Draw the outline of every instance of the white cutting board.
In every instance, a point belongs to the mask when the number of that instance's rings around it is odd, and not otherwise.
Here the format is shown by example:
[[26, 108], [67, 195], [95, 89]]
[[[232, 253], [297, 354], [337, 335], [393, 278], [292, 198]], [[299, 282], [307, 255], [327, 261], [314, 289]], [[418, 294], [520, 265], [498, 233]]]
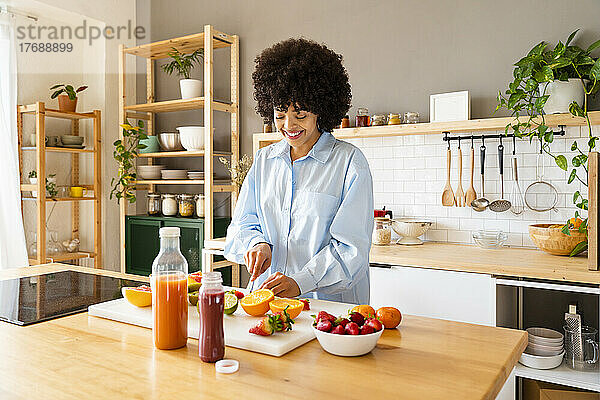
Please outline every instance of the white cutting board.
[[[317, 314], [321, 309], [336, 315], [344, 314], [355, 305], [310, 299], [311, 310], [302, 312], [295, 320], [292, 330], [287, 332], [279, 332], [267, 337], [255, 335], [248, 332], [251, 327], [258, 323], [261, 317], [252, 317], [245, 313], [240, 305], [233, 315], [224, 315], [225, 344], [228, 346], [275, 356], [280, 356], [316, 338], [312, 329], [312, 314]], [[88, 311], [89, 315], [113, 320], [152, 329], [152, 312], [151, 307], [137, 307], [130, 304], [123, 298], [89, 306]], [[188, 336], [197, 340], [199, 333], [199, 317], [196, 307], [188, 306]], [[150, 329], [147, 334], [151, 335]]]

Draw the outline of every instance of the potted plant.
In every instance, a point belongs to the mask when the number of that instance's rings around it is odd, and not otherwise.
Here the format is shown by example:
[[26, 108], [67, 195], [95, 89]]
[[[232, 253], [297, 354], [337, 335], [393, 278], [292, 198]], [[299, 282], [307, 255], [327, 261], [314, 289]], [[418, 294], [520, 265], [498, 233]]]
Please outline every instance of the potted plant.
[[119, 163], [118, 176], [111, 180], [112, 189], [110, 195], [110, 200], [114, 196], [119, 203], [122, 198], [126, 199], [131, 203], [136, 202], [135, 187], [135, 181], [137, 176], [135, 170], [135, 159], [139, 154], [139, 150], [146, 148], [146, 145], [139, 142], [148, 138], [144, 130], [144, 122], [139, 120], [137, 126], [133, 126], [128, 123], [120, 125], [123, 130], [123, 139], [115, 141], [113, 144], [115, 148], [113, 152], [113, 157]]
[[[37, 180], [38, 182], [37, 175], [37, 171], [33, 170], [28, 173], [28, 175], [29, 183], [32, 184], [37, 185]], [[37, 196], [37, 191], [31, 191], [32, 197], [36, 198]]]
[[51, 87], [50, 90], [54, 90], [51, 96], [52, 100], [58, 97], [59, 110], [65, 112], [75, 112], [77, 104], [77, 94], [88, 88], [88, 86], [81, 86], [76, 89], [71, 85], [62, 84], [58, 84]]
[[[563, 155], [555, 155], [550, 152], [549, 145], [554, 139], [553, 131], [545, 124], [546, 104], [549, 100], [548, 86], [552, 84], [551, 92], [555, 93], [556, 89], [561, 90], [560, 84], [555, 84], [556, 80], [563, 82], [573, 80], [578, 83], [583, 93], [582, 97], [568, 99], [568, 110], [572, 115], [585, 118], [589, 134], [586, 149], [580, 149], [578, 143], [574, 141], [570, 150], [576, 153], [571, 160], [572, 167], [568, 180], [569, 184], [576, 180], [587, 187], [587, 165], [588, 153], [595, 149], [598, 137], [594, 136], [588, 113], [589, 97], [600, 89], [600, 59], [592, 57], [591, 53], [600, 46], [600, 39], [584, 49], [571, 43], [578, 30], [570, 34], [565, 43], [559, 42], [552, 50], [546, 42], [539, 43], [524, 57], [514, 64], [513, 79], [505, 93], [499, 92], [497, 97], [498, 103], [496, 111], [502, 108], [509, 110], [514, 120], [506, 126], [505, 132], [512, 128], [516, 136], [532, 139], [537, 136], [541, 144], [543, 151], [552, 157], [560, 168], [566, 171], [570, 168], [567, 158]], [[562, 228], [562, 232], [568, 236], [573, 228], [587, 235], [587, 218], [583, 219], [580, 210], [588, 210], [588, 201], [585, 194], [578, 190], [573, 193], [573, 202], [578, 209], [574, 217], [569, 219]], [[587, 249], [587, 238], [573, 249], [571, 255], [579, 254]]]
[[[46, 197], [55, 197], [58, 193], [56, 182], [56, 174], [51, 174], [45, 179], [46, 193]], [[30, 184], [37, 185], [38, 182], [37, 171], [33, 170], [28, 173], [28, 177]], [[32, 197], [37, 197], [37, 191], [31, 191]]]
[[195, 64], [199, 64], [201, 59], [203, 58], [203, 51], [199, 49], [190, 54], [184, 54], [175, 48], [174, 47], [172, 52], [167, 53], [173, 60], [170, 62], [161, 66], [163, 71], [170, 75], [175, 72], [183, 78], [180, 81], [181, 99], [188, 99], [202, 96], [202, 80], [190, 79], [190, 73]]

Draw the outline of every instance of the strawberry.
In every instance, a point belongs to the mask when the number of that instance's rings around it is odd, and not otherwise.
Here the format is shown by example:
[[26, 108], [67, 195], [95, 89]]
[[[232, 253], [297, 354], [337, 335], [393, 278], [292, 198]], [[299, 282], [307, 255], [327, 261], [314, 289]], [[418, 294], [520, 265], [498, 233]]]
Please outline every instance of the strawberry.
[[364, 335], [373, 333], [375, 332], [373, 327], [370, 325], [364, 324], [360, 329], [360, 335]]
[[330, 332], [332, 329], [333, 325], [331, 321], [329, 320], [324, 320], [321, 320], [317, 323], [316, 328], [317, 329], [324, 332]]
[[332, 322], [333, 323], [336, 319], [336, 317], [330, 314], [325, 311], [320, 311], [317, 316], [312, 315], [315, 320], [313, 324], [315, 327], [317, 323], [322, 320], [328, 320]]
[[276, 331], [287, 331], [292, 330], [292, 325], [294, 321], [287, 312], [287, 308], [280, 312], [276, 312], [274, 315], [278, 320], [278, 321], [279, 322], [281, 326], [279, 329], [279, 324], [278, 325]]
[[361, 314], [357, 312], [351, 312], [349, 315], [350, 322], [351, 321], [355, 323], [359, 326], [362, 326], [365, 320], [364, 316]]
[[238, 300], [243, 298], [244, 296], [245, 295], [241, 292], [237, 290], [231, 290], [230, 293], [234, 294], [238, 299]]
[[268, 336], [272, 335], [275, 330], [274, 326], [276, 322], [275, 318], [272, 315], [263, 317], [257, 325], [251, 328], [250, 328], [249, 332], [254, 334], [264, 336]]
[[352, 322], [351, 322], [346, 325], [345, 330], [346, 334], [353, 335], [358, 335], [359, 333], [359, 327], [356, 323]]
[[343, 335], [345, 334], [345, 330], [343, 326], [341, 325], [339, 325], [335, 327], [330, 333], [335, 334]]
[[303, 303], [304, 303], [303, 311], [310, 310], [310, 303], [308, 299], [298, 299]]
[[382, 329], [382, 323], [378, 320], [374, 318], [370, 318], [365, 321], [365, 325], [371, 326], [374, 330], [376, 332], [377, 332]]
[[343, 318], [339, 317], [334, 322], [335, 325], [341, 325], [344, 329], [347, 323], [348, 324], [350, 322], [347, 318]]

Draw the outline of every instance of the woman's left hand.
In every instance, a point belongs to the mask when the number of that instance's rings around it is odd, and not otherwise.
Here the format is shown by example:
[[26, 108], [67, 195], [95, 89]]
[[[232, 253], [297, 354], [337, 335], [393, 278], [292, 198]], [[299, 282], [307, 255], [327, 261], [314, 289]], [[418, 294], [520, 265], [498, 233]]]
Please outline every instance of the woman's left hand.
[[260, 287], [260, 289], [266, 288], [272, 290], [276, 296], [285, 297], [295, 297], [300, 295], [300, 290], [298, 285], [295, 280], [291, 278], [286, 276], [279, 272], [278, 272], [268, 277], [264, 283]]

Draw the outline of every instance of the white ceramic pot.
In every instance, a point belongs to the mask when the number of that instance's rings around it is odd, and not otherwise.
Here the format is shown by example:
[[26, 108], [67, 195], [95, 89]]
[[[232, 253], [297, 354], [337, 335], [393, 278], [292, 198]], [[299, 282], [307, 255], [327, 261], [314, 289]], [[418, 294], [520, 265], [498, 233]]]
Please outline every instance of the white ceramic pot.
[[546, 102], [543, 109], [545, 114], [564, 113], [569, 113], [569, 104], [575, 100], [583, 108], [584, 95], [584, 91], [581, 80], [573, 78], [566, 81], [561, 81], [557, 80], [546, 83], [541, 83], [539, 86], [540, 93], [544, 93], [550, 96]]
[[[29, 178], [30, 185], [31, 184], [37, 185], [38, 179], [39, 178]], [[31, 191], [32, 197], [37, 198], [37, 191]]]
[[181, 99], [188, 99], [203, 96], [202, 84], [202, 80], [192, 79], [182, 79], [180, 81]]
[[180, 140], [182, 145], [186, 150], [191, 151], [196, 151], [204, 149], [204, 127], [200, 126], [185, 126], [176, 128], [180, 134]]

